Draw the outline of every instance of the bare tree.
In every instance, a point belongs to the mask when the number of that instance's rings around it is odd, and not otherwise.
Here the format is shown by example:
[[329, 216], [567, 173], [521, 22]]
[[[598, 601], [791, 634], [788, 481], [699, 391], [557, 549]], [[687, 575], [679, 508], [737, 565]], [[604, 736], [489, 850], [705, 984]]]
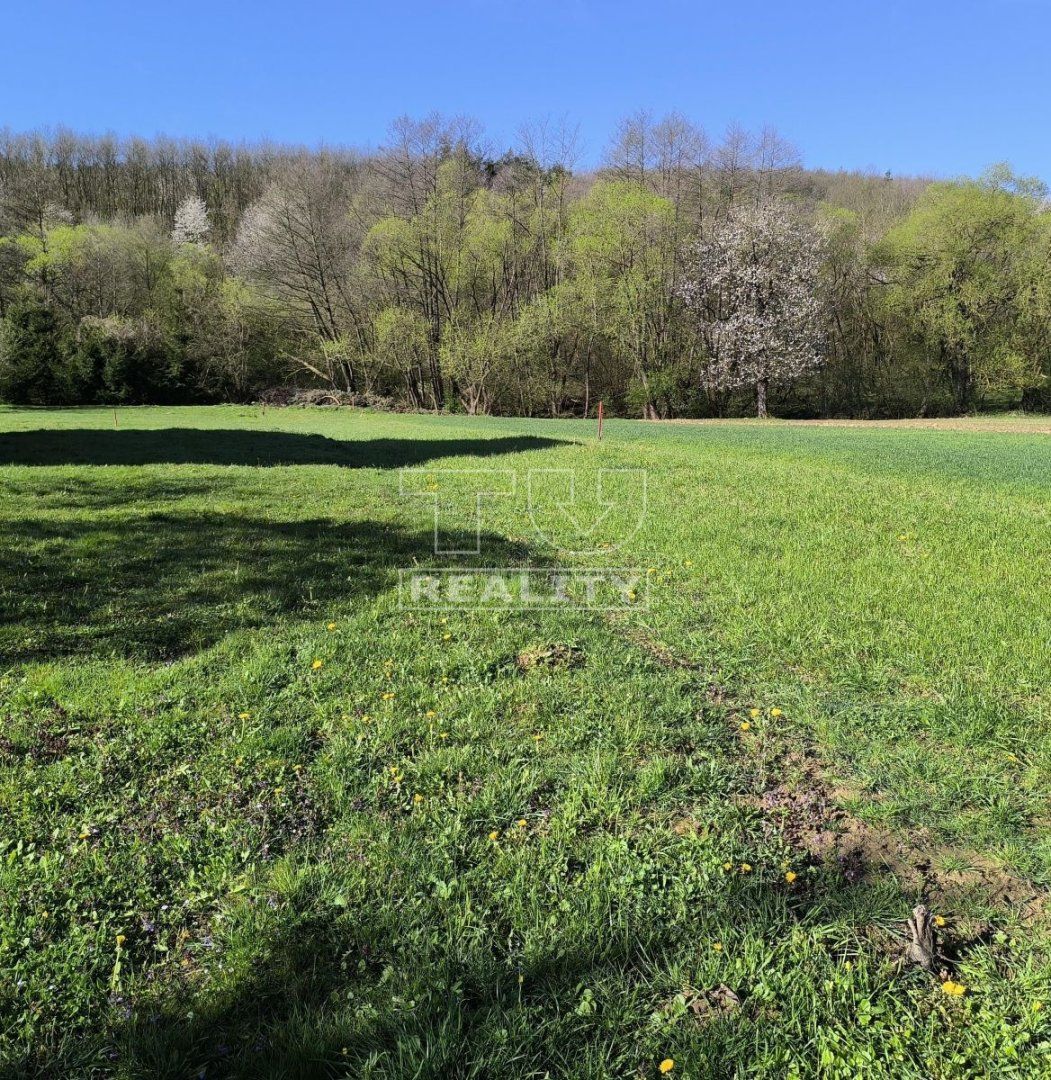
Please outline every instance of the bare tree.
[[299, 315], [303, 329], [321, 342], [335, 343], [357, 338], [355, 347], [364, 348], [367, 328], [360, 314], [360, 302], [350, 287], [350, 277], [360, 241], [346, 211], [358, 176], [342, 162], [321, 156], [298, 158], [286, 168], [282, 177], [244, 214], [232, 254], [232, 263], [242, 274], [264, 286]]
[[682, 287], [682, 297], [695, 313], [708, 351], [707, 378], [717, 388], [734, 389], [749, 386], [755, 389], [757, 416], [766, 417], [768, 388], [795, 380], [820, 365], [822, 340], [818, 281], [824, 241], [813, 228], [791, 216], [783, 202], [768, 202], [758, 206], [737, 207], [696, 245], [694, 270]]

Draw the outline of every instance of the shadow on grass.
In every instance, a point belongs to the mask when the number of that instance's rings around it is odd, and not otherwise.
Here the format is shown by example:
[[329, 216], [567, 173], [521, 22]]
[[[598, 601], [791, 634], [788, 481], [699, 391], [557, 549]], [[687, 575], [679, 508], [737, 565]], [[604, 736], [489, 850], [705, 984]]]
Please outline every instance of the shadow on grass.
[[339, 440], [316, 434], [226, 429], [163, 428], [152, 430], [111, 430], [95, 429], [43, 430], [0, 433], [0, 466], [201, 464], [260, 466], [299, 465], [334, 465], [347, 468], [393, 468], [408, 467], [447, 457], [484, 457], [542, 449], [564, 444], [562, 440], [530, 436], [503, 437], [487, 439], [393, 439]]
[[[594, 942], [574, 949], [556, 949], [517, 971], [509, 967], [496, 940], [487, 954], [463, 956], [456, 940], [436, 941], [425, 952], [407, 957], [403, 926], [371, 924], [368, 911], [358, 923], [312, 916], [281, 932], [250, 976], [210, 1006], [188, 999], [157, 1012], [145, 1011], [108, 1035], [122, 1075], [162, 1080], [190, 1077], [246, 1077], [285, 1080], [366, 1076], [426, 1080], [490, 1076], [533, 1077], [601, 1074], [575, 1071], [572, 1064], [587, 1056], [587, 1042], [607, 1056], [608, 1075], [641, 1075], [624, 1062], [636, 1056], [633, 1031], [610, 1029], [601, 1015], [589, 1020], [577, 1011], [583, 988], [601, 985], [607, 978], [647, 981], [656, 958], [680, 945], [673, 928], [642, 927], [635, 941], [597, 931]], [[727, 1025], [712, 1025], [708, 1059], [715, 1076], [729, 1075], [748, 1052], [737, 1030]], [[427, 981], [418, 998], [376, 1011], [370, 1002], [387, 1006], [382, 989], [386, 969], [426, 969]]]
[[[444, 919], [435, 916], [433, 937], [409, 941], [396, 913], [378, 917], [365, 907], [354, 920], [319, 915], [309, 897], [300, 898], [304, 909], [315, 911], [272, 937], [249, 975], [208, 1004], [189, 996], [156, 1010], [144, 1009], [105, 1035], [123, 1076], [167, 1080], [191, 1076], [308, 1080], [315, 1077], [417, 1078], [421, 1080], [491, 1076], [644, 1076], [637, 1045], [646, 1019], [585, 1014], [579, 1010], [583, 989], [620, 982], [622, 989], [652, 985], [648, 1008], [667, 1006], [677, 987], [661, 970], [690, 969], [713, 927], [744, 918], [774, 937], [796, 932], [800, 920], [824, 923], [831, 917], [864, 925], [869, 907], [908, 910], [892, 886], [878, 888], [840, 883], [812, 901], [797, 900], [791, 907], [772, 886], [738, 887], [731, 883], [692, 927], [640, 922], [635, 935], [612, 933], [597, 925], [593, 939], [571, 948], [556, 945], [517, 970], [510, 966], [497, 933], [488, 951], [465, 951], [453, 936], [443, 941]], [[740, 1014], [712, 1015], [707, 1023], [687, 1021], [698, 1077], [738, 1076], [755, 1053], [756, 1021], [764, 1007], [749, 998], [750, 983], [731, 979], [743, 1002]], [[409, 969], [427, 971], [427, 979], [412, 999], [386, 1001], [400, 981], [387, 975]], [[601, 1057], [603, 1071], [578, 1067], [586, 1058], [594, 1066]], [[905, 971], [902, 981], [926, 978]], [[478, 903], [494, 902], [492, 897], [476, 896]]]
[[[368, 598], [397, 584], [397, 568], [425, 564], [433, 558], [433, 533], [369, 521], [347, 523], [325, 518], [285, 521], [211, 511], [180, 512], [176, 510], [126, 518], [109, 517], [69, 524], [44, 518], [7, 521], [0, 553], [0, 664], [52, 659], [63, 655], [126, 656], [150, 660], [168, 660], [209, 647], [232, 631], [263, 627], [299, 613], [306, 617], [331, 605]], [[517, 564], [526, 559], [529, 550], [496, 536], [482, 535], [485, 552], [494, 565]], [[475, 533], [451, 536], [452, 546], [468, 550], [476, 543]]]

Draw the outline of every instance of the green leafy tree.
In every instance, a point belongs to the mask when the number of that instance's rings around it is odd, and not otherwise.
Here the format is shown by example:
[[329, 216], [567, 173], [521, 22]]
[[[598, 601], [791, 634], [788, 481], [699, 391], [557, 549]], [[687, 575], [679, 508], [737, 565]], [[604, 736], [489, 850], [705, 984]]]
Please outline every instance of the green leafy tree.
[[574, 209], [570, 225], [571, 256], [594, 333], [603, 335], [610, 350], [627, 366], [643, 416], [652, 417], [668, 414], [670, 403], [665, 395], [667, 381], [659, 376], [681, 363], [692, 347], [679, 294], [682, 231], [674, 204], [633, 181], [603, 181], [595, 185]]
[[1049, 348], [1049, 263], [1051, 232], [1040, 186], [1013, 178], [1003, 170], [996, 170], [980, 181], [932, 184], [906, 219], [889, 231], [879, 251], [889, 280], [885, 299], [887, 312], [949, 378], [954, 406], [961, 411], [973, 408], [981, 395], [1017, 395], [1042, 381]]

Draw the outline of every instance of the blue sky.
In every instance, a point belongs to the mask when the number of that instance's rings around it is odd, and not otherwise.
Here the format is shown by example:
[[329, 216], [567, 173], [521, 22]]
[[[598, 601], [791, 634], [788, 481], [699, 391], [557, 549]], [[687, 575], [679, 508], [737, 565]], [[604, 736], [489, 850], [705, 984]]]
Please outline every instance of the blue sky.
[[82, 131], [262, 138], [303, 143], [379, 144], [392, 117], [439, 111], [477, 116], [498, 149], [508, 144], [521, 120], [561, 116], [578, 125], [586, 164], [598, 160], [619, 117], [638, 109], [679, 110], [717, 136], [731, 120], [751, 127], [771, 123], [798, 145], [809, 165], [948, 175], [975, 173], [999, 159], [1051, 181], [1051, 0], [963, 0], [859, 2], [685, 2], [681, 0], [495, 0], [236, 2], [129, 0], [5, 0], [0, 85], [0, 125], [16, 130], [62, 125]]

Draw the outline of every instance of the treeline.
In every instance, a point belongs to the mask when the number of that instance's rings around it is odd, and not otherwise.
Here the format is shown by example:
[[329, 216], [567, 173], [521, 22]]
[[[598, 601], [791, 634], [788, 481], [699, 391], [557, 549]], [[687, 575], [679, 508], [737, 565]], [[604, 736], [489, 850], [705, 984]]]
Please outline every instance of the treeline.
[[1051, 406], [1051, 215], [1045, 187], [999, 166], [981, 178], [950, 183], [803, 169], [796, 151], [774, 132], [731, 129], [716, 143], [681, 116], [635, 115], [619, 126], [598, 171], [579, 171], [571, 132], [545, 124], [525, 128], [515, 148], [497, 155], [469, 119], [398, 120], [385, 146], [371, 152], [37, 134], [0, 136], [0, 398], [21, 404], [242, 401], [276, 385], [323, 386], [420, 408], [558, 416], [588, 415], [602, 399], [609, 411], [635, 416], [726, 415], [770, 409], [785, 415], [921, 415], [989, 408]]

